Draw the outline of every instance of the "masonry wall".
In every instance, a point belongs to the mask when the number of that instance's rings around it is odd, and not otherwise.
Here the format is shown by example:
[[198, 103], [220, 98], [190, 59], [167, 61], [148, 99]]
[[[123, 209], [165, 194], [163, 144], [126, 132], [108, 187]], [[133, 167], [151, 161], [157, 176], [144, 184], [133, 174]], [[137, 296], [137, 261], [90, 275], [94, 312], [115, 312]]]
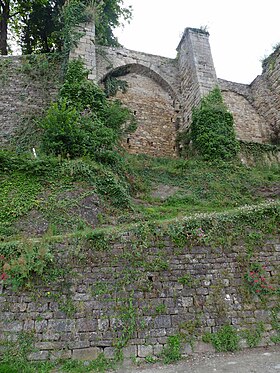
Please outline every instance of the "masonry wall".
[[137, 130], [133, 133], [128, 135], [123, 141], [123, 145], [130, 154], [148, 154], [154, 156], [167, 156], [171, 157], [176, 155], [175, 145], [176, 121], [176, 114], [174, 110], [172, 97], [157, 83], [153, 79], [134, 73], [121, 78], [126, 81], [128, 86], [126, 93], [118, 92], [116, 98], [121, 100], [125, 106], [129, 107], [134, 115], [137, 122]]
[[0, 56], [0, 144], [7, 144], [12, 138], [16, 131], [20, 129], [23, 123], [28, 123], [31, 119], [36, 117], [42, 113], [49, 105], [51, 101], [55, 99], [57, 92], [56, 86], [59, 73], [59, 66], [56, 64], [51, 64], [51, 68], [44, 71], [38, 69], [40, 56], [38, 57], [38, 64], [34, 63], [30, 64], [28, 57], [8, 57]]
[[262, 75], [257, 77], [251, 84], [252, 93], [254, 101], [255, 106], [260, 114], [262, 115], [265, 120], [267, 124], [265, 135], [265, 140], [270, 141], [275, 131], [280, 132], [280, 51], [279, 49], [268, 57], [267, 62], [264, 68]]
[[263, 117], [258, 112], [254, 105], [254, 100], [251, 89], [249, 85], [235, 83], [220, 79], [218, 79], [224, 101], [228, 108], [233, 114], [236, 133], [238, 139], [247, 142], [252, 142], [263, 143], [267, 140], [265, 136], [267, 125]]
[[92, 22], [82, 24], [78, 27], [76, 31], [81, 35], [79, 42], [76, 48], [71, 51], [69, 58], [72, 59], [82, 58], [84, 62], [85, 66], [89, 71], [89, 75], [88, 78], [92, 80], [96, 81], [96, 56], [95, 33], [95, 24]]
[[129, 67], [130, 70], [138, 66], [138, 69], [142, 68], [146, 68], [147, 73], [165, 89], [172, 95], [173, 99], [179, 99], [180, 80], [177, 62], [176, 60], [160, 56], [153, 55], [123, 48], [117, 48], [98, 46], [97, 45], [96, 56], [97, 82], [102, 82], [106, 76], [114, 74], [116, 72], [118, 77], [123, 75], [126, 71], [125, 67]]
[[[115, 345], [124, 346], [124, 357], [137, 356], [141, 358], [152, 355], [158, 355], [167, 341], [168, 336], [183, 332], [192, 340], [196, 351], [207, 351], [210, 347], [201, 342], [199, 335], [205, 332], [216, 332], [222, 325], [229, 324], [240, 330], [247, 329], [254, 331], [257, 324], [263, 322], [264, 331], [261, 345], [271, 344], [270, 336], [276, 335], [272, 323], [272, 309], [279, 305], [277, 296], [271, 296], [263, 303], [258, 296], [249, 296], [244, 289], [244, 265], [248, 254], [243, 243], [227, 249], [219, 247], [193, 246], [177, 247], [168, 239], [163, 237], [161, 241], [156, 241], [142, 250], [133, 237], [125, 236], [118, 242], [113, 242], [105, 249], [95, 246], [94, 236], [78, 250], [74, 240], [56, 245], [56, 259], [62, 268], [72, 268], [67, 277], [63, 279], [58, 276], [53, 284], [46, 286], [37, 285], [32, 292], [15, 293], [11, 290], [5, 288], [0, 298], [0, 339], [15, 341], [19, 333], [26, 331], [35, 333], [35, 346], [37, 350], [30, 355], [31, 359], [40, 360], [61, 358], [93, 359], [102, 351], [108, 357], [113, 357]], [[280, 263], [280, 237], [267, 240], [265, 244], [254, 248], [254, 255], [250, 260], [264, 266], [269, 281], [276, 278]], [[186, 354], [191, 353], [190, 345], [185, 343], [182, 350]]]
[[[101, 84], [109, 76], [124, 78], [128, 75], [130, 80], [130, 92], [125, 96], [120, 96], [127, 106], [134, 107], [136, 104], [140, 120], [139, 128], [130, 146], [131, 152], [136, 153], [144, 145], [141, 151], [156, 155], [173, 155], [173, 147], [176, 130], [188, 127], [191, 122], [192, 108], [199, 103], [201, 97], [212, 89], [216, 84], [220, 85], [226, 103], [234, 116], [237, 135], [240, 140], [251, 142], [268, 143], [280, 134], [280, 51], [276, 51], [268, 58], [262, 75], [258, 76], [249, 86], [223, 80], [217, 80], [207, 33], [202, 30], [187, 28], [178, 47], [178, 59], [172, 59], [129, 50], [125, 48], [114, 48], [95, 46], [94, 41], [94, 24], [81, 25], [83, 35], [78, 46], [71, 54], [71, 58], [82, 57], [90, 71], [89, 78]], [[0, 144], [8, 144], [24, 122], [31, 126], [30, 118], [40, 115], [55, 97], [57, 92], [56, 85], [59, 67], [52, 65], [48, 71], [40, 69], [40, 63], [28, 63], [28, 57], [0, 57]], [[153, 96], [154, 85], [158, 86], [158, 96]], [[167, 123], [170, 116], [174, 118], [173, 124]], [[140, 96], [145, 98], [142, 104], [138, 103]], [[36, 56], [38, 60], [43, 60], [45, 56]], [[130, 78], [136, 73], [137, 79]], [[146, 96], [142, 93], [147, 89]], [[148, 129], [149, 116], [151, 117]], [[152, 149], [147, 144], [152, 144]]]

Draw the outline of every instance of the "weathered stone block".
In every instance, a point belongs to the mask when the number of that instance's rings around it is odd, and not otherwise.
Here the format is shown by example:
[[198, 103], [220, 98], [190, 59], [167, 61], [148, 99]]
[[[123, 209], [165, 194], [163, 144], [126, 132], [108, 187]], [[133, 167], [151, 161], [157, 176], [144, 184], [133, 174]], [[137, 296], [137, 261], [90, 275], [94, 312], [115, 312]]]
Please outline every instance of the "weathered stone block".
[[48, 323], [48, 331], [55, 332], [69, 332], [75, 328], [75, 322], [72, 320], [57, 320], [53, 319], [55, 320], [49, 320]]
[[171, 316], [169, 315], [159, 315], [161, 316], [156, 316], [154, 319], [154, 327], [157, 328], [167, 328], [171, 327]]
[[101, 350], [100, 348], [94, 347], [89, 347], [91, 348], [81, 349], [77, 349], [73, 350], [72, 358], [74, 359], [83, 361], [92, 360], [96, 359], [102, 351]]
[[49, 352], [47, 351], [37, 351], [39, 352], [34, 352], [30, 354], [29, 353], [28, 360], [33, 361], [43, 361], [47, 360], [49, 356]]
[[133, 345], [129, 346], [127, 346], [123, 348], [123, 354], [124, 358], [129, 359], [129, 358], [137, 356], [137, 346]]
[[104, 353], [105, 357], [109, 359], [113, 359], [115, 355], [115, 348], [111, 347], [105, 347], [104, 349]]
[[151, 345], [139, 345], [138, 348], [138, 357], [140, 357], [144, 358], [148, 356], [153, 355], [153, 346]]
[[185, 307], [189, 307], [193, 306], [194, 302], [194, 301], [193, 297], [182, 297], [182, 306]]

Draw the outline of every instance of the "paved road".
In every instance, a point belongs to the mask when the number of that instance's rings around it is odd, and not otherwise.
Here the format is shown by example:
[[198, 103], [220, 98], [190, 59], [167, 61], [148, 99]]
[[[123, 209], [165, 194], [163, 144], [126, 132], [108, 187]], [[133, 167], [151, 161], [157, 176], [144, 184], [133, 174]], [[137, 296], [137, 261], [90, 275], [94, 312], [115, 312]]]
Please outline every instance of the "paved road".
[[280, 373], [280, 346], [274, 346], [276, 347], [249, 349], [232, 354], [232, 353], [198, 356], [194, 356], [189, 360], [182, 361], [175, 365], [156, 365], [134, 368], [136, 367], [129, 367], [118, 370], [118, 373]]

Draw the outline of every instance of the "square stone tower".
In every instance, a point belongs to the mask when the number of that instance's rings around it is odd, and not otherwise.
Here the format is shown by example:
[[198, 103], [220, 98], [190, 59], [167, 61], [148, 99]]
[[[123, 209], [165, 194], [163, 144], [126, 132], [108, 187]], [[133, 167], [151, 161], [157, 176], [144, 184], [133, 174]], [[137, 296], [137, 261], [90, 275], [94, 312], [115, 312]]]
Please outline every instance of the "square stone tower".
[[201, 29], [190, 28], [186, 28], [179, 44], [177, 48], [178, 56], [179, 72], [181, 84], [181, 103], [183, 128], [188, 128], [191, 122], [192, 108], [199, 104], [202, 97], [219, 84], [218, 83], [211, 52], [209, 41], [209, 33]]

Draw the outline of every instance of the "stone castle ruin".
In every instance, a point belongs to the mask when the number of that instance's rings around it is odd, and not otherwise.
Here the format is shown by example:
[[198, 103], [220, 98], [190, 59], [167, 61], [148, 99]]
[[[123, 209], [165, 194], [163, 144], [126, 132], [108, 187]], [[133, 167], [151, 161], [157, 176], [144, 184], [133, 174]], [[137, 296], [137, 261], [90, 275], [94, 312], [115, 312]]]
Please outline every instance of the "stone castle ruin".
[[[280, 123], [280, 52], [276, 52], [269, 57], [262, 74], [249, 85], [231, 82], [217, 78], [210, 47], [208, 32], [198, 29], [186, 28], [177, 49], [178, 54], [176, 59], [172, 59], [134, 51], [123, 48], [114, 48], [95, 45], [95, 28], [93, 22], [81, 26], [82, 36], [76, 49], [71, 52], [70, 58], [82, 57], [90, 71], [89, 78], [99, 84], [103, 84], [108, 79], [117, 79], [126, 81], [127, 87], [126, 92], [118, 91], [116, 97], [132, 110], [138, 122], [138, 127], [136, 131], [124, 140], [124, 145], [130, 153], [143, 153], [158, 156], [175, 156], [177, 152], [175, 144], [176, 132], [190, 126], [192, 108], [200, 102], [201, 98], [216, 86], [220, 87], [225, 102], [234, 116], [237, 136], [241, 141], [260, 143], [270, 143], [275, 129]], [[19, 117], [30, 111], [34, 113], [41, 110], [54, 95], [55, 89], [49, 88], [50, 92], [40, 87], [40, 81], [34, 81], [26, 82], [13, 67], [18, 66], [21, 62], [19, 57], [0, 57], [0, 65], [10, 59], [10, 75], [0, 87], [0, 143], [8, 142], [13, 135], [19, 122]]]
[[91, 71], [89, 78], [101, 84], [107, 79], [117, 78], [127, 81], [128, 88], [126, 92], [118, 92], [117, 97], [134, 112], [138, 122], [138, 130], [125, 140], [125, 145], [130, 153], [144, 153], [159, 156], [172, 156], [176, 154], [175, 142], [176, 132], [190, 125], [192, 108], [200, 102], [201, 98], [216, 86], [220, 87], [225, 102], [234, 116], [237, 138], [245, 142], [270, 143], [274, 127], [280, 124], [280, 53], [271, 56], [271, 62], [265, 67], [262, 75], [257, 77], [250, 85], [234, 83], [217, 78], [210, 47], [208, 32], [198, 29], [186, 28], [177, 49], [178, 54], [176, 60], [129, 50], [124, 48], [117, 48], [94, 46], [94, 24], [87, 24], [82, 30], [84, 34], [76, 50], [72, 53], [71, 58], [81, 56]]

